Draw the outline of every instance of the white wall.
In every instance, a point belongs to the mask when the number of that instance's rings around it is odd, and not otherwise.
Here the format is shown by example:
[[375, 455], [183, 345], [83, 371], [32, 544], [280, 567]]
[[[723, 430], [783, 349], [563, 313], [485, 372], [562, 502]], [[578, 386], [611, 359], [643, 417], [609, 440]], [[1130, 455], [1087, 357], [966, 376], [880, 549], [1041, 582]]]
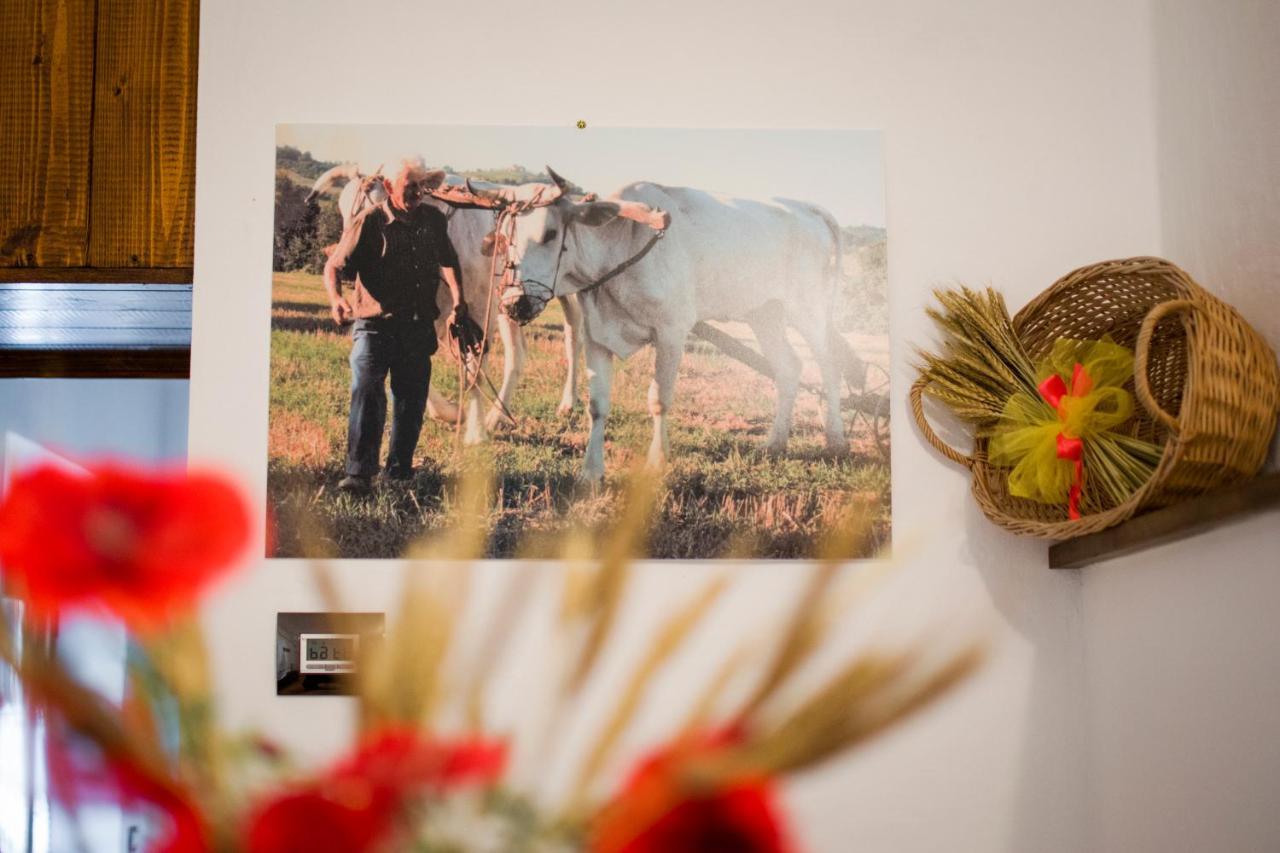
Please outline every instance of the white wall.
[[[1257, 851], [1280, 849], [1280, 823], [1275, 804], [1280, 785], [1280, 734], [1275, 715], [1280, 703], [1280, 645], [1277, 641], [1276, 604], [1280, 599], [1280, 512], [1273, 511], [1173, 544], [1084, 570], [1086, 661], [1091, 696], [1089, 733], [1091, 849], [1102, 851], [1210, 850]], [[1280, 63], [1280, 5], [1271, 0], [1157, 0], [1151, 4], [1163, 253], [1242, 312], [1275, 348], [1280, 347]]]
[[[607, 125], [861, 127], [885, 129], [895, 413], [893, 491], [896, 546], [933, 587], [992, 601], [996, 655], [980, 677], [946, 704], [861, 754], [795, 781], [788, 794], [813, 851], [1078, 850], [1086, 848], [1086, 711], [1080, 574], [1047, 572], [1044, 545], [997, 532], [974, 509], [964, 476], [927, 449], [909, 422], [905, 401], [913, 349], [932, 337], [923, 312], [933, 286], [957, 280], [999, 286], [1015, 308], [1078, 264], [1160, 250], [1150, 13], [1146, 0], [906, 2], [832, 0], [773, 4], [690, 2], [511, 4], [368, 3], [355, 18], [346, 2], [273, 3], [223, 0], [203, 6], [190, 456], [231, 466], [264, 498], [273, 130], [274, 122], [539, 123]], [[234, 724], [256, 724], [315, 758], [332, 753], [352, 716], [342, 699], [277, 698], [273, 692], [274, 613], [318, 608], [301, 563], [278, 561], [255, 567], [223, 592], [206, 614], [225, 711]], [[793, 566], [750, 572], [726, 619], [752, 625], [798, 588]], [[351, 609], [385, 610], [393, 600], [395, 566], [352, 561], [340, 569]], [[643, 623], [701, 569], [666, 565], [645, 570], [628, 619]], [[390, 41], [342, 37], [385, 22]], [[419, 81], [414, 97], [406, 97], [405, 80]]]

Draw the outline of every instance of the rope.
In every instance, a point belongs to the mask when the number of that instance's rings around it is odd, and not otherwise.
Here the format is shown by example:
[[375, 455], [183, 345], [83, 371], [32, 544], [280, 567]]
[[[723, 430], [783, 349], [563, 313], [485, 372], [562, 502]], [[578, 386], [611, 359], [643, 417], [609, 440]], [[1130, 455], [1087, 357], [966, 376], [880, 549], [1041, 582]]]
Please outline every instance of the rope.
[[[495, 292], [502, 284], [495, 285], [495, 279], [499, 279], [498, 264], [501, 258], [505, 266], [506, 250], [499, 252], [496, 243], [491, 259], [489, 278], [480, 350], [472, 371], [467, 370], [467, 359], [460, 343], [446, 331], [451, 350], [457, 363], [459, 379], [457, 413], [455, 420], [455, 451], [462, 446], [462, 424], [465, 410], [464, 403], [473, 392], [477, 392], [493, 405], [497, 406], [504, 416], [514, 422], [514, 418], [500, 398], [500, 392], [484, 371], [484, 361], [489, 348], [488, 341], [493, 325], [493, 311]], [[495, 235], [499, 234], [508, 209], [503, 209], [497, 215], [495, 222]], [[482, 379], [492, 392], [492, 397], [479, 385]], [[505, 267], [501, 279], [505, 281]], [[462, 284], [461, 280], [458, 287], [461, 293]]]

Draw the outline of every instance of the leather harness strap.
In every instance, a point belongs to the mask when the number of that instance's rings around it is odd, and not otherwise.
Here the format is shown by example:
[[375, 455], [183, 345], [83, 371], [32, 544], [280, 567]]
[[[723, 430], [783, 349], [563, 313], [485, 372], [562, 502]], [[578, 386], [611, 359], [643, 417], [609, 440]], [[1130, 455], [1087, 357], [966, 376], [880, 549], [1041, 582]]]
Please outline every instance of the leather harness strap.
[[[500, 249], [503, 255], [508, 255], [514, 234], [516, 217], [537, 206], [540, 199], [540, 192], [529, 202], [504, 209], [498, 215], [498, 222], [495, 228], [495, 235], [499, 241], [495, 246], [495, 262]], [[666, 227], [655, 229], [653, 235], [637, 253], [609, 270], [598, 279], [575, 291], [576, 295], [594, 291], [618, 276], [643, 259], [666, 234]], [[569, 230], [573, 223], [571, 218], [566, 224], [561, 236], [561, 243], [550, 288], [550, 298], [556, 298], [561, 295], [557, 291], [560, 267], [563, 256], [568, 249], [567, 242]], [[499, 287], [503, 289], [515, 283], [514, 273], [516, 265], [504, 257], [503, 270]], [[495, 263], [494, 278], [498, 277]]]
[[[614, 267], [594, 282], [576, 291], [579, 294], [590, 292], [599, 288], [643, 259], [666, 234], [666, 230], [662, 229], [655, 232], [637, 254]], [[554, 294], [554, 282], [553, 284], [553, 296]]]

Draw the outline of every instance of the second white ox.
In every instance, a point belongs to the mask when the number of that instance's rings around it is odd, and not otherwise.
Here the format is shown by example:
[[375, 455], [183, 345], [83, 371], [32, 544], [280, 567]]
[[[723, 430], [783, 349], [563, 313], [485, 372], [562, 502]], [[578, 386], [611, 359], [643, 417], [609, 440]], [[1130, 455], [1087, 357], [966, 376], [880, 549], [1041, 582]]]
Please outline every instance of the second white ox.
[[[473, 319], [482, 324], [491, 291], [491, 258], [481, 253], [483, 239], [493, 231], [494, 215], [490, 210], [452, 207], [437, 199], [427, 198], [426, 202], [438, 207], [448, 216], [448, 233], [461, 265], [461, 285]], [[480, 416], [481, 396], [475, 390], [467, 401], [464, 441], [471, 445], [484, 440], [487, 432], [506, 420], [511, 409], [512, 399], [525, 365], [527, 349], [521, 326], [499, 311], [495, 300], [486, 335], [491, 336], [495, 326], [503, 343], [503, 374], [496, 401], [484, 417]], [[378, 204], [385, 200], [386, 194], [379, 178], [362, 174], [355, 164], [344, 164], [330, 169], [315, 180], [308, 201], [342, 183], [337, 205], [344, 227], [369, 203]], [[565, 316], [565, 345], [568, 368], [559, 409], [561, 415], [570, 412], [575, 405], [578, 366], [581, 361], [581, 312], [576, 298], [569, 296], [560, 300]], [[428, 411], [434, 419], [456, 422], [457, 408], [432, 387], [429, 392]], [[453, 307], [447, 288], [441, 287], [438, 295], [440, 318], [437, 322], [437, 338], [446, 341], [445, 321]], [[501, 193], [504, 201], [514, 197], [520, 190], [477, 182], [476, 187], [496, 195]], [[461, 177], [449, 175], [446, 182], [456, 185], [465, 183]]]
[[[591, 482], [603, 478], [605, 426], [610, 411], [613, 357], [626, 358], [648, 343], [655, 348], [655, 370], [647, 398], [654, 429], [648, 457], [651, 466], [664, 464], [669, 450], [667, 423], [687, 337], [698, 321], [739, 320], [748, 323], [772, 369], [777, 389], [777, 408], [767, 446], [774, 451], [786, 448], [802, 364], [787, 338], [788, 326], [797, 330], [812, 350], [821, 371], [825, 401], [824, 433], [829, 449], [847, 450], [840, 410], [840, 342], [832, 325], [841, 253], [840, 227], [831, 215], [817, 205], [787, 200], [761, 202], [728, 197], [697, 190], [641, 182], [626, 186], [606, 201], [576, 201], [563, 194], [550, 205], [532, 208], [516, 218], [510, 252], [518, 275], [504, 301], [516, 307], [517, 316], [536, 316], [552, 298], [576, 293], [584, 313], [591, 430], [581, 474]], [[663, 238], [650, 246], [656, 232], [666, 227]]]

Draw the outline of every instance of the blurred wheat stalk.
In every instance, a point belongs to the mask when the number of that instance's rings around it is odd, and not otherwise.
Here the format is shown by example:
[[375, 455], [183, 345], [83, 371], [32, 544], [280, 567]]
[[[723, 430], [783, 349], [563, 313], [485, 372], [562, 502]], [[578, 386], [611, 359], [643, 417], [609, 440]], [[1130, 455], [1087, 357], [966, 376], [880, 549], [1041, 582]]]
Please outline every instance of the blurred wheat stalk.
[[[534, 804], [543, 768], [564, 755], [564, 722], [609, 673], [603, 662], [617, 635], [637, 556], [644, 551], [660, 483], [641, 471], [632, 476], [621, 516], [611, 532], [594, 540], [586, 534], [566, 536], [560, 544], [562, 571], [513, 568], [486, 620], [468, 625], [473, 593], [469, 566], [484, 553], [487, 514], [493, 500], [490, 474], [478, 467], [456, 485], [450, 525], [413, 546], [397, 608], [383, 643], [366, 652], [359, 668], [358, 727], [368, 733], [395, 726], [511, 737], [525, 760], [510, 763], [490, 798], [474, 801], [453, 838], [437, 839], [449, 811], [438, 805], [423, 812], [417, 835], [424, 850], [454, 849], [495, 813], [520, 826], [521, 845], [496, 849], [576, 849], [586, 844], [593, 825], [618, 804], [607, 799], [617, 780], [610, 777], [661, 677], [735, 584], [731, 566], [687, 592], [649, 632], [620, 690], [608, 692], [609, 708], [586, 746], [559, 803]], [[891, 649], [856, 654], [805, 691], [792, 689], [831, 641], [841, 602], [842, 564], [867, 550], [877, 507], [864, 502], [833, 529], [799, 599], [782, 625], [756, 630], [712, 666], [715, 673], [695, 695], [661, 696], [673, 743], [708, 732], [730, 732], [715, 750], [695, 751], [679, 769], [678, 790], [691, 797], [748, 780], [795, 773], [842, 754], [936, 699], [974, 670], [984, 656], [980, 644], [969, 643], [939, 658], [934, 649]], [[216, 849], [238, 849], [238, 818], [248, 807], [264, 753], [275, 782], [288, 767], [273, 750], [253, 749], [219, 729], [205, 643], [195, 622], [187, 620], [149, 638], [132, 669], [132, 697], [122, 714], [69, 676], [49, 651], [30, 644], [19, 653], [7, 640], [9, 626], [0, 624], [0, 657], [20, 672], [32, 691], [68, 710], [69, 725], [133, 768], [151, 795], [196, 797]], [[557, 585], [552, 637], [541, 645], [553, 673], [542, 696], [519, 708], [516, 721], [528, 721], [534, 737], [521, 741], [509, 723], [487, 720], [490, 696], [513, 652], [514, 628], [539, 600], [533, 587], [549, 580]], [[157, 694], [171, 695], [182, 727], [182, 748], [175, 758], [162, 749], [153, 707]], [[332, 567], [318, 559], [311, 574], [328, 611], [345, 610]], [[621, 816], [622, 835], [641, 831], [649, 811], [672, 803], [660, 799]], [[308, 548], [322, 549], [323, 531], [310, 529]]]
[[[740, 778], [789, 774], [817, 765], [865, 741], [934, 700], [975, 670], [984, 656], [983, 644], [971, 640], [941, 659], [922, 650], [895, 649], [855, 654], [817, 687], [799, 696], [784, 696], [792, 682], [823, 649], [834, 621], [846, 615], [835, 611], [836, 585], [848, 560], [867, 554], [877, 512], [873, 501], [854, 505], [821, 546], [819, 562], [785, 624], [761, 631], [739, 648], [727, 649], [699, 695], [662, 698], [663, 707], [677, 724], [672, 733], [730, 729], [740, 734], [730, 747], [690, 766], [687, 782], [691, 791], [713, 789]], [[417, 542], [410, 558], [443, 562], [411, 566], [386, 643], [362, 664], [359, 700], [361, 724], [372, 729], [391, 721], [441, 729], [458, 720], [475, 732], [485, 730], [486, 695], [510, 648], [513, 628], [536, 599], [531, 588], [541, 578], [515, 569], [478, 640], [464, 645], [458, 615], [468, 612], [469, 587], [465, 565], [483, 556], [486, 513], [492, 498], [489, 480], [478, 471], [460, 482], [453, 520], [446, 533]], [[600, 662], [613, 638], [638, 556], [643, 553], [660, 484], [654, 475], [638, 469], [630, 478], [622, 516], [612, 530], [595, 541], [586, 533], [564, 536], [559, 546], [564, 569], [551, 575], [559, 589], [554, 634], [542, 647], [553, 650], [555, 677], [542, 708], [528, 707], [521, 712], [545, 720], [535, 744], [521, 744], [538, 765], [551, 760], [563, 744], [562, 724], [594, 680], [604, 676]], [[661, 676], [734, 583], [732, 567], [683, 594], [643, 642], [644, 649], [584, 753], [569, 792], [549, 827], [586, 827], [600, 807], [609, 781], [604, 776]], [[330, 567], [317, 561], [314, 574], [330, 609], [343, 610]], [[759, 672], [746, 700], [725, 708], [725, 693], [754, 663]], [[319, 537], [306, 547], [320, 548]]]
[[[944, 335], [939, 354], [918, 350], [919, 372], [926, 381], [925, 392], [946, 406], [957, 417], [973, 426], [976, 437], [990, 438], [1001, 423], [1010, 399], [1019, 393], [1043, 409], [1046, 417], [1052, 417], [1053, 409], [1043, 399], [1038, 386], [1045, 373], [1034, 364], [1019, 339], [1002, 295], [993, 289], [975, 290], [962, 286], [957, 289], [933, 291], [940, 308], [929, 307], [926, 312]], [[1090, 477], [1086, 481], [1087, 502], [1095, 508], [1118, 506], [1150, 479], [1161, 457], [1162, 447], [1120, 432], [1108, 431], [1094, 434], [1084, 448]]]

